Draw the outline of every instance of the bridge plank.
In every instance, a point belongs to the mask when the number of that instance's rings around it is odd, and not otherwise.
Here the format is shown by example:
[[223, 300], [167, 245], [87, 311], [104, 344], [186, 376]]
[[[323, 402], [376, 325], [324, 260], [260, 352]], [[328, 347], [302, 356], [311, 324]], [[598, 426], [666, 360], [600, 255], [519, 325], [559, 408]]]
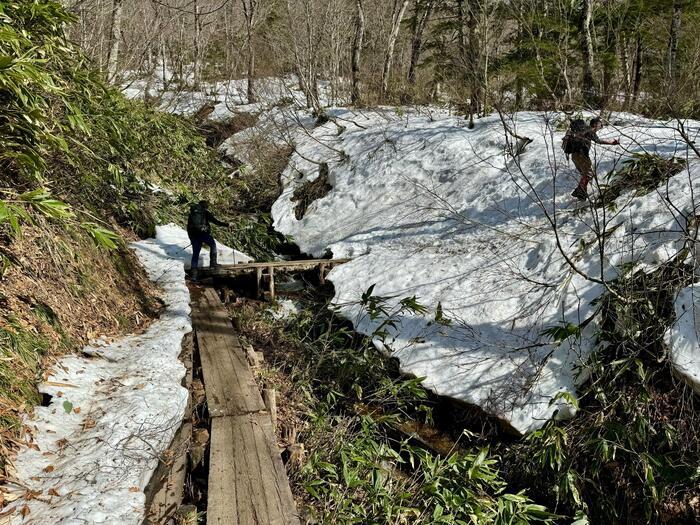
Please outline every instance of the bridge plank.
[[207, 514], [207, 524], [246, 525], [256, 524], [285, 525], [297, 525], [299, 521], [286, 474], [273, 434], [269, 415], [264, 413], [218, 417], [212, 420], [212, 431]]
[[239, 340], [234, 334], [228, 315], [213, 289], [206, 289], [196, 300], [192, 313], [203, 371], [209, 412], [212, 417], [237, 415], [264, 410], [265, 406], [256, 384]]
[[211, 525], [300, 525], [285, 468], [280, 456], [269, 414], [266, 410], [245, 355], [224, 308], [214, 290], [206, 289], [198, 295], [193, 294], [192, 318], [199, 348], [212, 427], [211, 434], [207, 499], [207, 523]]
[[349, 262], [352, 259], [314, 259], [310, 260], [288, 261], [257, 262], [225, 265], [220, 265], [214, 268], [202, 268], [198, 270], [201, 277], [210, 276], [222, 276], [242, 274], [261, 269], [267, 269], [271, 267], [279, 271], [300, 271], [316, 269], [322, 264], [329, 268]]

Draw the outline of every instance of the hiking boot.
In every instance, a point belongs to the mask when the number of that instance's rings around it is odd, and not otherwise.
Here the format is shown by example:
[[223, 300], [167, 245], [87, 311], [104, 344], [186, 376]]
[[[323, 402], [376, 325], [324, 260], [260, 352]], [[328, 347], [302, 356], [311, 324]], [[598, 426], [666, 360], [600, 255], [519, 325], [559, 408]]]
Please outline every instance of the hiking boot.
[[571, 194], [571, 195], [579, 200], [585, 200], [588, 196], [587, 192], [578, 186]]
[[192, 268], [190, 274], [190, 280], [193, 282], [197, 282], [198, 280], [199, 275], [198, 268]]

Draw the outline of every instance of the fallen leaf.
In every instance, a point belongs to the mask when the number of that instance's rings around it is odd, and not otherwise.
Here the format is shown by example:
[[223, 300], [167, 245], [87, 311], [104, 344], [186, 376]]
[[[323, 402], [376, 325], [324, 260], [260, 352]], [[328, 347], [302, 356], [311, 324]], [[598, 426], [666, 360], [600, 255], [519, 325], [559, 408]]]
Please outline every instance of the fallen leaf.
[[20, 513], [22, 517], [26, 517], [30, 512], [30, 510], [28, 506], [26, 505], [24, 505], [21, 510]]
[[60, 387], [79, 388], [77, 387], [79, 386], [68, 383], [49, 381], [46, 381], [42, 384], [49, 386]]
[[96, 422], [93, 418], [89, 417], [87, 417], [84, 422], [83, 424], [83, 428], [84, 430], [92, 428], [96, 426]]
[[49, 473], [54, 471], [54, 466], [50, 465], [43, 469], [44, 472]]
[[58, 492], [53, 488], [50, 488], [47, 492], [49, 495], [54, 496], [60, 496]]
[[73, 412], [77, 414], [79, 414], [81, 412], [81, 408], [79, 407], [77, 407], [73, 409]]
[[133, 486], [129, 488], [129, 491], [132, 492], [138, 492], [141, 490], [138, 487], [134, 486]]

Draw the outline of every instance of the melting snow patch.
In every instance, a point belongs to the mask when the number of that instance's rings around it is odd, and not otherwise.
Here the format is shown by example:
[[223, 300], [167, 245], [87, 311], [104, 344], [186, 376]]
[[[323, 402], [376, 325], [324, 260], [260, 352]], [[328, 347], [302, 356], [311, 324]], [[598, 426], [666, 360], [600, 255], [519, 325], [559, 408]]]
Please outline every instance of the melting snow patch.
[[[184, 264], [185, 269], [189, 269], [191, 265], [192, 249], [191, 244], [186, 231], [173, 223], [156, 227], [156, 240], [163, 251], [173, 260], [180, 261]], [[252, 261], [253, 259], [244, 253], [231, 248], [217, 241], [217, 259], [219, 264], [238, 264]], [[209, 266], [209, 251], [205, 244], [200, 253], [199, 267], [204, 268]]]
[[299, 310], [295, 302], [291, 300], [287, 299], [281, 299], [283, 300], [278, 300], [276, 305], [268, 310], [273, 319], [278, 320], [291, 318], [299, 312]]
[[[272, 209], [276, 230], [293, 237], [303, 251], [320, 257], [329, 248], [336, 257], [354, 257], [352, 262], [334, 268], [329, 275], [335, 286], [335, 302], [361, 333], [372, 334], [380, 321], [363, 316], [358, 304], [361, 294], [374, 284], [374, 294], [387, 297], [389, 308], [396, 308], [401, 298], [414, 296], [432, 311], [428, 316], [401, 313], [396, 329], [383, 347], [399, 360], [403, 371], [424, 378], [424, 384], [435, 392], [480, 406], [521, 432], [532, 431], [552, 417], [571, 417], [573, 409], [559, 393], [575, 394], [580, 372], [592, 348], [597, 319], [596, 299], [606, 291], [603, 282], [619, 278], [627, 262], [650, 271], [677, 253], [685, 243], [685, 219], [697, 213], [692, 197], [700, 193], [700, 162], [691, 154], [686, 169], [643, 197], [624, 192], [608, 208], [583, 207], [570, 196], [579, 176], [560, 148], [564, 130], [556, 127], [561, 115], [525, 112], [506, 120], [512, 132], [534, 139], [517, 158], [509, 156], [503, 123], [497, 114], [480, 119], [472, 130], [464, 119], [440, 110], [397, 112], [390, 109], [361, 111], [333, 110], [334, 120], [317, 127], [310, 134], [297, 136], [296, 151], [282, 177], [284, 190]], [[591, 152], [601, 185], [632, 153], [649, 153], [686, 158], [688, 148], [671, 124], [622, 114], [600, 133], [601, 138], [623, 137], [623, 148], [595, 145]], [[320, 163], [327, 163], [333, 190], [313, 202], [300, 220], [295, 217], [294, 190], [320, 176]], [[554, 329], [581, 325], [582, 331], [561, 342], [550, 336]], [[438, 303], [447, 322], [435, 322]], [[605, 236], [594, 234], [603, 223]], [[698, 122], [686, 123], [696, 132]]]

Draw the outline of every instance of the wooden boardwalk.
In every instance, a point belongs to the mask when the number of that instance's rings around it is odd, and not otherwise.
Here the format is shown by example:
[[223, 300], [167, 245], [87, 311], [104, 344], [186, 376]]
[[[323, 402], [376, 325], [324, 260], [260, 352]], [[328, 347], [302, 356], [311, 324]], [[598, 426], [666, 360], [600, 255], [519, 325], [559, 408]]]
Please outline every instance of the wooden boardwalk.
[[257, 296], [261, 295], [263, 280], [267, 285], [271, 301], [275, 296], [274, 276], [276, 272], [294, 272], [318, 269], [320, 282], [324, 283], [326, 275], [333, 267], [350, 261], [352, 259], [311, 259], [309, 260], [283, 261], [260, 262], [220, 265], [214, 268], [201, 268], [199, 272], [200, 278], [211, 277], [231, 277], [248, 273], [256, 272]]
[[212, 419], [208, 488], [207, 517], [206, 523], [212, 525], [298, 525], [299, 521], [285, 469], [279, 453], [270, 418], [256, 384], [244, 350], [234, 332], [226, 311], [214, 290], [207, 287], [198, 297], [193, 298], [192, 317], [201, 359], [209, 412]]

